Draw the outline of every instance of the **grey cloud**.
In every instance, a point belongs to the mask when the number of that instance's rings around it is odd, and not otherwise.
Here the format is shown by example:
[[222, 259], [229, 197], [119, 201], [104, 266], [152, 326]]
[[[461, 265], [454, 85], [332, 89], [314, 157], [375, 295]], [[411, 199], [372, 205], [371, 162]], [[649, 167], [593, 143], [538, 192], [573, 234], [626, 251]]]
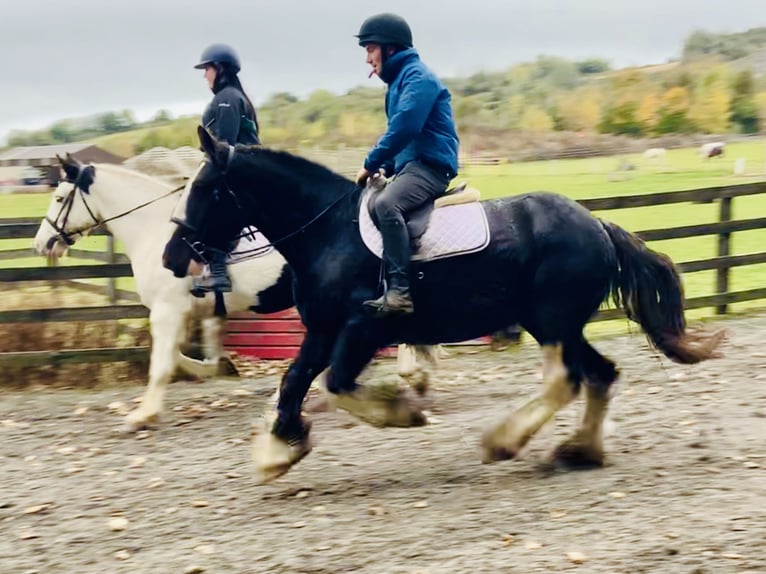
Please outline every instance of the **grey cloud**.
[[206, 44], [222, 40], [235, 46], [243, 58], [243, 81], [254, 100], [261, 101], [273, 92], [288, 91], [302, 95], [320, 87], [339, 92], [360, 84], [369, 84], [363, 53], [352, 38], [364, 17], [385, 9], [400, 13], [411, 22], [417, 46], [426, 61], [442, 76], [466, 75], [482, 69], [501, 69], [544, 53], [577, 58], [604, 56], [619, 66], [660, 62], [679, 54], [684, 37], [696, 27], [719, 31], [739, 31], [764, 24], [762, 0], [736, 0], [720, 3], [691, 0], [645, 0], [639, 3], [622, 0], [441, 0], [437, 2], [346, 0], [307, 2], [303, 0], [210, 0], [201, 3], [182, 0], [127, 0], [116, 3], [97, 0], [4, 0], [0, 7], [0, 48], [5, 56], [0, 77], [0, 138], [11, 128], [25, 129], [53, 119], [117, 109], [157, 109], [183, 102], [200, 102], [200, 110], [209, 96], [199, 72], [191, 67]]

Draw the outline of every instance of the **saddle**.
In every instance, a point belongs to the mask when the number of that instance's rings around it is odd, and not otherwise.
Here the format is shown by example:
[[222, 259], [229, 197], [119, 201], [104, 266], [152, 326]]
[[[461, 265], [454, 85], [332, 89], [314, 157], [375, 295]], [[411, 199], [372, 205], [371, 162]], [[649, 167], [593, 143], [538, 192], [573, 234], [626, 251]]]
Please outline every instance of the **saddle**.
[[[468, 187], [466, 182], [447, 190], [436, 199], [407, 214], [405, 220], [412, 243], [412, 260], [426, 261], [476, 252], [483, 249], [488, 245], [490, 238], [486, 214], [480, 202], [480, 194], [479, 189]], [[383, 178], [376, 178], [371, 180], [361, 197], [359, 219], [360, 233], [367, 248], [382, 259], [382, 237], [378, 229], [373, 207], [375, 194], [384, 188], [387, 183]]]

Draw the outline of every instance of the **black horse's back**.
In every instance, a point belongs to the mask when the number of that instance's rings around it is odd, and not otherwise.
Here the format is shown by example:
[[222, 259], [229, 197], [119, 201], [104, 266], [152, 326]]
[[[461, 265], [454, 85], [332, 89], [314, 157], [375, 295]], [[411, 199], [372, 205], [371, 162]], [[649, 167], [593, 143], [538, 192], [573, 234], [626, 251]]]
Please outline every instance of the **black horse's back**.
[[554, 193], [535, 193], [483, 202], [491, 233], [491, 244], [482, 252], [413, 266], [413, 280], [417, 312], [406, 331], [410, 337], [419, 338], [421, 343], [434, 343], [447, 336], [449, 341], [458, 341], [483, 335], [518, 322], [542, 343], [559, 340], [565, 335], [576, 336], [609, 293], [617, 271], [615, 250], [601, 223], [576, 202]]

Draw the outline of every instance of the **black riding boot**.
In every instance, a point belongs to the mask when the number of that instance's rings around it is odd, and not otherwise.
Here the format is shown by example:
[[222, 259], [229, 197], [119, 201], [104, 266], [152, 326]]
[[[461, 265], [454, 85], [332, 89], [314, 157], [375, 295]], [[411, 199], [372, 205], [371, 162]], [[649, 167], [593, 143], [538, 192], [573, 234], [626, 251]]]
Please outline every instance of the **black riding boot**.
[[215, 250], [212, 254], [209, 264], [209, 274], [199, 277], [195, 277], [191, 291], [194, 296], [202, 297], [209, 292], [232, 292], [232, 284], [227, 272], [227, 252]]
[[386, 268], [387, 288], [384, 295], [374, 300], [368, 300], [363, 303], [365, 308], [379, 316], [414, 313], [414, 306], [410, 292], [410, 286], [408, 270], [410, 259], [410, 240], [406, 227], [402, 221], [393, 220], [384, 222], [380, 224], [384, 247], [384, 263]]

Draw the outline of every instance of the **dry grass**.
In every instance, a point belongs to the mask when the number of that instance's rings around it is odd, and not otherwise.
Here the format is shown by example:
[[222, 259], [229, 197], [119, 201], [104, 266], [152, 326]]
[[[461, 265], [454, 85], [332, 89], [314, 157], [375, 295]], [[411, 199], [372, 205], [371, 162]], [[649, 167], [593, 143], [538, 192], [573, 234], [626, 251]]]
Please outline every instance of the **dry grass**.
[[[149, 345], [150, 338], [146, 321], [121, 321], [25, 323], [12, 323], [0, 324], [0, 352], [14, 352], [135, 346]], [[34, 385], [87, 388], [142, 379], [146, 377], [147, 364], [118, 362], [114, 363], [91, 363], [38, 367], [1, 367], [2, 386], [23, 387]], [[108, 304], [104, 297], [62, 286], [19, 283], [0, 300], [0, 310], [59, 308], [79, 306], [98, 306]]]

